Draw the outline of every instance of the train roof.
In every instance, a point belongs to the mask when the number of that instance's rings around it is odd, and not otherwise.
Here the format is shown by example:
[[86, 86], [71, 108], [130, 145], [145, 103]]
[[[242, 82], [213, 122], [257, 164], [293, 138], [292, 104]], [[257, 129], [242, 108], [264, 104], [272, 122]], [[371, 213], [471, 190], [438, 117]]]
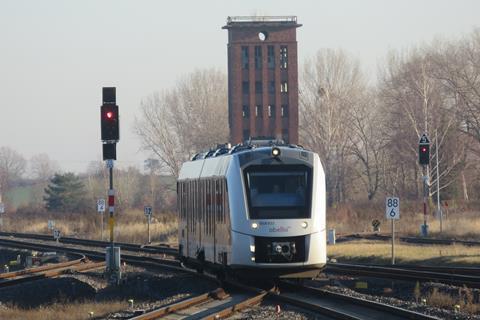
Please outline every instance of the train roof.
[[227, 172], [230, 163], [235, 157], [248, 152], [264, 152], [268, 150], [269, 154], [273, 146], [274, 147], [300, 150], [304, 153], [311, 153], [301, 146], [289, 144], [285, 144], [282, 140], [256, 139], [258, 140], [250, 140], [244, 143], [232, 147], [228, 144], [218, 145], [217, 148], [204, 152], [196, 154], [192, 159], [193, 160], [184, 163], [181, 168], [178, 180], [196, 179], [201, 178], [215, 176], [225, 176]]

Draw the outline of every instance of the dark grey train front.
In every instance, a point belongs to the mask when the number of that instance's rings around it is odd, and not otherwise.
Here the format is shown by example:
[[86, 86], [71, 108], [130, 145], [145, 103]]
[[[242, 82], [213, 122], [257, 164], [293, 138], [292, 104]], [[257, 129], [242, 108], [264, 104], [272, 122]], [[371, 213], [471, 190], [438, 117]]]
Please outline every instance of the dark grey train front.
[[183, 164], [178, 181], [179, 239], [180, 254], [184, 259], [211, 266], [225, 266], [234, 271], [248, 271], [251, 276], [294, 277], [312, 277], [319, 273], [325, 265], [326, 261], [325, 188], [324, 172], [317, 154], [294, 146], [273, 146], [251, 147], [246, 148], [222, 149]]

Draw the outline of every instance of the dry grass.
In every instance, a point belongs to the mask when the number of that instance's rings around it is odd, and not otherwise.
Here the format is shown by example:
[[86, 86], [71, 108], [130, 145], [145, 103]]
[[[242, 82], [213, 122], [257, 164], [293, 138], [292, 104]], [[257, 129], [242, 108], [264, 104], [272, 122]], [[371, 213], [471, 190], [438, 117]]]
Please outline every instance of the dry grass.
[[[372, 232], [372, 221], [377, 218], [381, 223], [380, 232], [390, 232], [391, 228], [391, 222], [385, 218], [385, 203], [369, 203], [367, 204], [348, 204], [333, 208], [327, 208], [327, 224], [328, 228], [335, 228], [338, 233], [349, 233]], [[429, 235], [433, 237], [444, 238], [454, 238], [476, 240], [480, 240], [478, 230], [480, 230], [480, 210], [475, 204], [470, 207], [457, 205], [451, 206], [444, 210], [443, 230], [440, 234], [440, 221], [431, 215], [434, 210], [433, 205], [429, 210], [430, 214], [426, 216], [429, 227]], [[401, 219], [395, 223], [395, 228], [398, 233], [405, 235], [418, 236], [420, 233], [420, 226], [423, 222], [424, 216], [421, 202], [411, 202], [403, 201], [401, 204]]]
[[101, 317], [113, 312], [128, 309], [128, 302], [110, 301], [112, 302], [103, 302], [95, 303], [89, 302], [83, 303], [61, 304], [55, 304], [32, 309], [23, 309], [15, 307], [4, 307], [0, 306], [0, 319], [11, 319], [34, 320], [40, 319], [45, 320], [70, 319], [72, 320], [89, 319], [91, 311], [94, 317]]
[[453, 294], [439, 291], [438, 288], [434, 288], [427, 294], [426, 298], [427, 304], [433, 306], [448, 309], [454, 309], [457, 305], [459, 308], [459, 310], [474, 314], [478, 313], [480, 309], [480, 305], [474, 301], [474, 295], [471, 289], [465, 287], [458, 290], [458, 293]]
[[[63, 236], [76, 236], [89, 239], [101, 239], [101, 214], [65, 214], [41, 213], [37, 215], [21, 214], [14, 214], [4, 217], [4, 225], [1, 230], [16, 232], [52, 234], [48, 229], [48, 220], [55, 220], [55, 227], [60, 230]], [[114, 236], [116, 241], [139, 243], [146, 243], [148, 239], [147, 226], [147, 222], [146, 218], [141, 210], [133, 210], [124, 212], [115, 213], [115, 221]], [[152, 218], [150, 227], [152, 242], [172, 243], [176, 243], [177, 239], [177, 219], [175, 214], [162, 214]], [[104, 240], [109, 240], [108, 213], [104, 214]]]
[[[480, 266], [480, 250], [476, 247], [470, 247], [459, 245], [442, 246], [436, 245], [415, 245], [396, 243], [395, 248], [396, 263], [411, 264], [438, 265], [453, 265]], [[385, 242], [361, 240], [360, 241], [340, 243], [328, 246], [327, 250], [329, 258], [334, 258], [341, 262], [351, 262], [368, 263], [389, 264], [391, 261], [391, 246], [390, 242]]]

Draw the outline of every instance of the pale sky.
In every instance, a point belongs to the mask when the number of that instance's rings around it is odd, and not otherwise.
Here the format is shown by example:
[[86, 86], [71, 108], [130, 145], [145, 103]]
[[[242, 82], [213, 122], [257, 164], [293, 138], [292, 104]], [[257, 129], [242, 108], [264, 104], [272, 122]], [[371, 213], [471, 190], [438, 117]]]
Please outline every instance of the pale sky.
[[117, 147], [117, 164], [124, 167], [130, 165], [142, 168], [148, 153], [140, 152], [140, 142], [133, 132], [133, 119], [139, 112], [140, 100], [153, 93], [171, 87], [178, 78], [198, 68], [218, 67], [226, 72], [227, 31], [221, 29], [228, 16], [245, 15], [296, 15], [303, 26], [297, 30], [299, 64], [322, 48], [342, 48], [358, 58], [370, 76], [374, 77], [377, 65], [390, 49], [403, 49], [431, 41], [436, 37], [457, 38], [467, 34], [480, 25], [480, 0], [414, 0], [286, 1], [282, 0], [196, 1], [48, 0], [0, 0], [0, 146], [9, 146], [28, 158], [39, 153], [45, 153], [58, 162], [63, 170], [83, 172], [90, 161], [101, 159], [99, 108], [101, 103], [101, 87], [116, 86], [121, 119], [121, 139]]

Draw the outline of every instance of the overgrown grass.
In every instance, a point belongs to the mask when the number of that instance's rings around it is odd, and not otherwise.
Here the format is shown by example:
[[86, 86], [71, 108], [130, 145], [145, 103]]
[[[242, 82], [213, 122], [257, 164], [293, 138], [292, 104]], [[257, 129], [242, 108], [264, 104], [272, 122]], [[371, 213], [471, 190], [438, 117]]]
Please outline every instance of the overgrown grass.
[[472, 289], [464, 287], [459, 289], [457, 293], [449, 292], [443, 292], [436, 288], [432, 288], [428, 293], [425, 298], [428, 305], [442, 308], [447, 309], [453, 309], [458, 308], [457, 311], [465, 311], [472, 314], [477, 314], [480, 310], [480, 306], [475, 300], [474, 294]]
[[93, 317], [101, 317], [120, 310], [124, 310], [128, 308], [128, 302], [118, 301], [113, 301], [109, 302], [100, 302], [96, 303], [92, 302], [60, 304], [54, 304], [32, 309], [25, 309], [14, 307], [0, 306], [0, 319], [11, 319], [34, 320], [40, 319], [45, 320], [70, 319], [73, 320], [87, 319], [91, 318], [90, 313], [93, 312]]
[[[367, 203], [347, 204], [333, 208], [327, 209], [327, 227], [336, 229], [337, 233], [349, 233], [372, 232], [372, 221], [378, 219], [381, 223], [380, 232], [391, 232], [391, 222], [385, 218], [385, 203], [376, 203]], [[480, 209], [477, 203], [462, 204], [451, 203], [448, 208], [444, 208], [443, 230], [440, 234], [440, 220], [431, 215], [435, 207], [431, 205], [427, 217], [427, 222], [429, 226], [429, 236], [440, 238], [452, 238], [476, 240], [480, 240], [480, 236], [478, 232], [480, 229]], [[424, 221], [422, 202], [401, 201], [400, 210], [400, 220], [396, 221], [395, 228], [398, 233], [404, 235], [418, 236], [420, 233], [420, 226]]]
[[[471, 247], [459, 245], [442, 246], [436, 245], [419, 245], [395, 243], [395, 257], [396, 263], [405, 264], [444, 265], [459, 266], [457, 265], [472, 266], [480, 266], [480, 252], [478, 247]], [[360, 240], [360, 241], [340, 243], [328, 246], [327, 250], [329, 258], [334, 258], [341, 262], [351, 262], [381, 264], [389, 264], [391, 261], [391, 242], [385, 242]]]
[[[55, 220], [55, 228], [60, 229], [62, 236], [75, 236], [90, 239], [101, 239], [101, 221], [102, 215], [98, 214], [77, 214], [49, 213], [41, 212], [37, 214], [19, 212], [15, 214], [10, 214], [3, 217], [4, 223], [2, 230], [16, 232], [52, 234], [48, 227], [48, 220]], [[139, 243], [146, 243], [148, 239], [147, 224], [147, 220], [142, 210], [131, 210], [122, 212], [115, 212], [115, 219], [114, 236], [116, 241]], [[153, 216], [150, 227], [152, 242], [172, 243], [176, 243], [177, 235], [177, 219], [175, 214], [169, 213]], [[103, 239], [108, 241], [109, 237], [108, 212], [103, 215], [104, 221], [104, 226]]]

